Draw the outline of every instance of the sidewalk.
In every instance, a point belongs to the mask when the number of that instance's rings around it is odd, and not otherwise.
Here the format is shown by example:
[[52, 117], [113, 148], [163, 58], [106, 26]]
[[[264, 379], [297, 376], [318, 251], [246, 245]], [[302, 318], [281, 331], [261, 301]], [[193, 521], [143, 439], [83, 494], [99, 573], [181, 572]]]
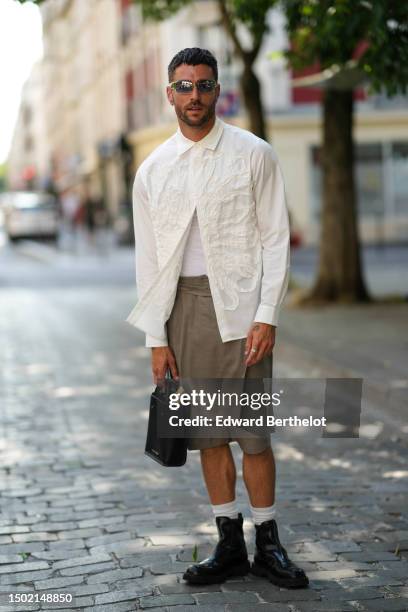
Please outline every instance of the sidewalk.
[[[363, 396], [370, 405], [367, 415], [382, 421], [388, 432], [393, 430], [408, 434], [408, 423], [406, 411], [408, 403], [407, 343], [408, 331], [408, 304], [403, 303], [397, 304], [372, 303], [367, 305], [343, 306], [331, 306], [309, 309], [288, 306], [284, 309], [278, 330], [277, 343], [275, 354], [277, 361], [290, 365], [283, 372], [283, 376], [292, 377], [310, 376], [316, 378], [363, 378]], [[291, 303], [290, 294], [287, 301]]]
[[[364, 409], [366, 422], [379, 424], [381, 414], [388, 413], [388, 427], [378, 427], [359, 439], [272, 436], [278, 471], [277, 506], [281, 537], [291, 557], [307, 571], [311, 581], [309, 590], [285, 591], [252, 576], [205, 588], [186, 586], [180, 578], [197, 544], [199, 560], [212, 549], [216, 536], [196, 453], [190, 453], [186, 467], [164, 470], [143, 455], [150, 381], [149, 353], [142, 347], [142, 335], [128, 327], [121, 317], [133, 299], [133, 290], [114, 287], [60, 293], [56, 290], [35, 293], [16, 303], [12, 289], [4, 291], [0, 305], [0, 335], [5, 351], [0, 429], [1, 450], [0, 529], [0, 612], [64, 608], [56, 603], [7, 604], [7, 591], [71, 593], [74, 599], [65, 609], [116, 612], [139, 609], [202, 612], [235, 611], [311, 612], [408, 610], [408, 486], [406, 426], [392, 425], [394, 417], [404, 424], [406, 387], [406, 305], [327, 309], [306, 311], [286, 308], [280, 325], [275, 360], [278, 376], [313, 376], [358, 375], [397, 399], [386, 406], [372, 387], [372, 396]], [[241, 480], [237, 490], [250, 552], [253, 553], [253, 531]], [[24, 325], [27, 309], [33, 314], [29, 325]]]
[[[398, 245], [390, 243], [377, 245], [361, 245], [361, 253], [363, 273], [369, 291], [376, 299], [388, 296], [402, 296], [408, 299], [408, 277], [406, 273], [408, 261], [408, 243]], [[303, 287], [311, 286], [317, 275], [318, 261], [318, 248], [313, 246], [292, 248], [291, 253], [291, 272], [296, 282]]]

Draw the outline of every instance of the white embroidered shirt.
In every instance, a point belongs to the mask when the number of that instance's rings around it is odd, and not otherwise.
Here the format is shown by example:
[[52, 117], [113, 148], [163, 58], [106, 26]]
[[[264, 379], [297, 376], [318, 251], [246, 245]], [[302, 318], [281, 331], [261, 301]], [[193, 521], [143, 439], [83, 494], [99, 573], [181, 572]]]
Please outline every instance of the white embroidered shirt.
[[138, 291], [138, 302], [125, 320], [146, 333], [146, 346], [167, 346], [166, 322], [171, 314], [193, 216], [196, 210], [206, 264], [206, 268], [221, 338], [223, 342], [246, 337], [253, 321], [277, 325], [280, 308], [287, 290], [289, 271], [289, 226], [283, 178], [277, 157], [271, 145], [247, 131], [228, 124], [217, 118], [211, 131], [196, 143], [183, 136], [180, 129], [146, 158], [137, 171], [133, 189], [133, 212], [136, 248], [136, 279]]

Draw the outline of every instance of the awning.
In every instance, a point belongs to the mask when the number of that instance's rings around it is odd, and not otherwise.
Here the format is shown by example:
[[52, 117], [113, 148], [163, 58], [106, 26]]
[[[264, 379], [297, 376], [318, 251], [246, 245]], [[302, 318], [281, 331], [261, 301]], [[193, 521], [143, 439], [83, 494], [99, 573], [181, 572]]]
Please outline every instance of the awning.
[[329, 89], [348, 90], [363, 86], [367, 80], [367, 76], [358, 66], [356, 60], [351, 60], [342, 66], [334, 65], [318, 73], [302, 77], [295, 78], [291, 80], [292, 87], [304, 87], [320, 89]]

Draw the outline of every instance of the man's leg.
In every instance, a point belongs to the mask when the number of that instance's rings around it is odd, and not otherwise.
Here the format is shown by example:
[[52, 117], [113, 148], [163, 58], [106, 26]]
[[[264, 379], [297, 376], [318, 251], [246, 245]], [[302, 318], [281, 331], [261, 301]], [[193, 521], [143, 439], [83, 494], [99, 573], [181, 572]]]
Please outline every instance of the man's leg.
[[203, 449], [200, 451], [201, 459], [201, 464], [204, 478], [211, 504], [214, 505], [226, 504], [235, 500], [235, 494], [236, 472], [234, 461], [229, 444], [225, 444], [219, 447]]
[[239, 442], [243, 450], [243, 477], [249, 496], [256, 534], [256, 547], [251, 572], [256, 575], [268, 578], [271, 582], [282, 587], [291, 588], [307, 587], [308, 579], [303, 570], [294, 564], [289, 558], [285, 549], [280, 542], [277, 525], [274, 518], [275, 512], [274, 504], [275, 498], [275, 463], [272, 449], [269, 447], [257, 453], [251, 453], [245, 452], [245, 446], [250, 443], [243, 440]]
[[274, 456], [271, 448], [268, 448], [261, 453], [253, 454], [243, 452], [243, 477], [248, 493], [250, 501], [252, 507], [259, 508], [264, 508], [273, 506], [275, 499], [275, 465]]
[[209, 557], [200, 562], [188, 567], [183, 576], [184, 579], [193, 584], [204, 584], [219, 583], [231, 576], [242, 576], [248, 573], [250, 566], [243, 531], [243, 517], [238, 512], [235, 500], [235, 491], [236, 473], [234, 460], [228, 443], [219, 446], [200, 450], [203, 475], [212, 507], [215, 515], [219, 539], [214, 551]]

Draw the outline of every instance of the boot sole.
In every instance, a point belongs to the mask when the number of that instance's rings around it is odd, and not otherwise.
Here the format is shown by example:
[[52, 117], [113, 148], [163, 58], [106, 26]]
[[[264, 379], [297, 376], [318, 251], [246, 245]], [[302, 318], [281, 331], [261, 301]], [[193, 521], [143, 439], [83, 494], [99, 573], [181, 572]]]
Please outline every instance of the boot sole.
[[305, 578], [294, 579], [289, 581], [280, 578], [275, 576], [267, 569], [262, 567], [255, 564], [252, 564], [250, 571], [250, 573], [256, 576], [261, 577], [268, 578], [269, 581], [277, 586], [285, 588], [307, 588], [309, 584], [309, 580], [306, 575]]
[[228, 571], [221, 575], [217, 576], [207, 576], [193, 575], [186, 572], [183, 575], [183, 579], [187, 581], [190, 584], [198, 584], [200, 585], [222, 583], [227, 579], [231, 577], [238, 577], [247, 575], [250, 570], [250, 565], [249, 560], [236, 566], [231, 567]]

